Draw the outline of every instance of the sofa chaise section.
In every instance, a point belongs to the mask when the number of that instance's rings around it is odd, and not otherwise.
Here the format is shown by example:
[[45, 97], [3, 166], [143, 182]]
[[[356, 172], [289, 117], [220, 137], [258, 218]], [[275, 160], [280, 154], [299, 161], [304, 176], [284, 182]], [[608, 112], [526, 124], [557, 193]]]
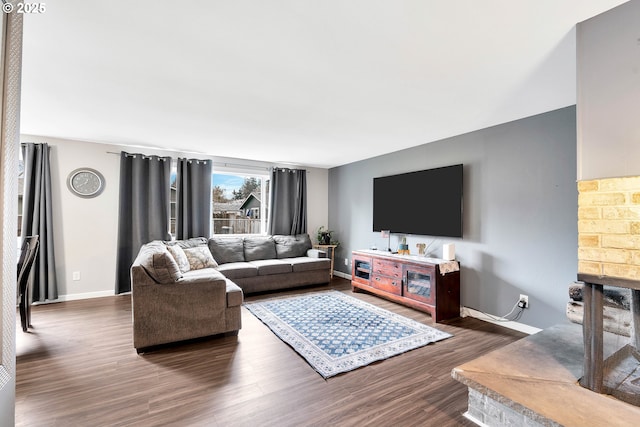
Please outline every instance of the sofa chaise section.
[[245, 293], [262, 292], [330, 282], [330, 261], [326, 256], [326, 252], [313, 249], [308, 234], [291, 236], [228, 236], [207, 238], [201, 237], [168, 242], [156, 241], [143, 245], [131, 268], [134, 347], [139, 350], [163, 344], [219, 334], [237, 333], [241, 326], [241, 307]]
[[243, 300], [243, 292], [234, 282], [228, 279], [214, 268], [205, 268], [182, 273], [164, 243], [159, 240], [143, 245], [131, 268], [132, 294], [133, 340], [134, 346], [139, 352], [143, 349], [163, 344], [219, 334], [237, 333], [241, 326], [241, 307]]

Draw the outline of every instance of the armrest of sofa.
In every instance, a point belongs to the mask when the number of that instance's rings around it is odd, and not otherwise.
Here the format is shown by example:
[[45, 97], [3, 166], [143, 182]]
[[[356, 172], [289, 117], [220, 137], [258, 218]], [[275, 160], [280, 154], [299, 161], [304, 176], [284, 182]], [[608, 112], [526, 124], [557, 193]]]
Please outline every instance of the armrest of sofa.
[[183, 277], [176, 282], [177, 283], [188, 285], [189, 284], [193, 284], [210, 282], [215, 281], [223, 281], [226, 279], [224, 275], [216, 269], [212, 268], [203, 268], [205, 269], [191, 270], [183, 274]]
[[158, 284], [148, 273], [140, 264], [134, 263], [130, 269], [131, 285], [133, 290], [133, 283], [152, 284]]
[[322, 250], [316, 249], [308, 249], [307, 252], [307, 256], [313, 258], [327, 258], [327, 252]]
[[241, 306], [244, 299], [244, 295], [242, 289], [232, 281], [230, 279], [226, 279], [227, 306], [232, 307]]

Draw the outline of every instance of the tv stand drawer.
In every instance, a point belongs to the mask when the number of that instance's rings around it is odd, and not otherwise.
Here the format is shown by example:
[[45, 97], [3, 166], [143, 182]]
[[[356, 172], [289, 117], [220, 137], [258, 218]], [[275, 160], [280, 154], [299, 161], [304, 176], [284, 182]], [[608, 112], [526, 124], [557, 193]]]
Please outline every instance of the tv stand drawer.
[[373, 259], [373, 270], [374, 274], [386, 276], [393, 278], [401, 279], [403, 274], [403, 269], [401, 263], [387, 260]]
[[402, 291], [402, 282], [401, 278], [396, 278], [374, 274], [371, 280], [371, 286], [375, 288], [379, 289], [392, 294], [401, 295]]

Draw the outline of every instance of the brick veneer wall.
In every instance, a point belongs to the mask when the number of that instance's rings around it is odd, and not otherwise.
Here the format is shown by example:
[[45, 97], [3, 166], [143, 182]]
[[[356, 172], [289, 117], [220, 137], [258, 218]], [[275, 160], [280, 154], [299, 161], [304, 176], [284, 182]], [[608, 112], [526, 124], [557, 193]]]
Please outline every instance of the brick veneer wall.
[[635, 177], [611, 178], [583, 181], [578, 181], [578, 273], [615, 277], [640, 281], [640, 176]]
[[[513, 404], [518, 410], [510, 407], [475, 389], [469, 388], [468, 406], [468, 410], [465, 416], [477, 424], [482, 425], [496, 427], [509, 427], [518, 426], [537, 427], [548, 426], [559, 427], [559, 424], [517, 404]], [[537, 420], [541, 418], [541, 422]]]

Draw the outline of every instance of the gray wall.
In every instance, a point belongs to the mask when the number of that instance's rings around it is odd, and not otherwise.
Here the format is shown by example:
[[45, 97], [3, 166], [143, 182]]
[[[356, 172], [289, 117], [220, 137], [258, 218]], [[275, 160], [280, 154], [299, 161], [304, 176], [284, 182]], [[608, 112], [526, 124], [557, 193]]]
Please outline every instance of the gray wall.
[[[576, 278], [577, 258], [576, 122], [574, 106], [551, 112], [331, 169], [329, 173], [329, 227], [341, 243], [336, 254], [336, 269], [350, 275], [350, 267], [344, 265], [344, 259], [349, 258], [352, 250], [368, 248], [373, 244], [383, 250], [387, 242], [372, 231], [372, 179], [376, 177], [460, 163], [464, 163], [464, 239], [441, 238], [432, 246], [433, 256], [441, 256], [443, 243], [455, 243], [457, 259], [461, 262], [462, 305], [497, 315], [503, 315], [510, 311], [521, 293], [529, 295], [530, 305], [520, 322], [542, 328], [564, 321], [568, 284]], [[407, 236], [410, 249], [415, 253], [415, 244], [421, 242], [431, 243], [434, 239], [426, 236]], [[397, 248], [398, 236], [392, 236], [392, 247]], [[430, 190], [416, 188], [416, 194], [426, 194]]]
[[[182, 153], [156, 149], [143, 149], [39, 136], [20, 135], [22, 142], [48, 143], [51, 147], [52, 192], [55, 200], [60, 202], [54, 204], [54, 232], [58, 283], [60, 300], [70, 300], [114, 295], [119, 181], [119, 156], [109, 152], [118, 153], [122, 150], [173, 157], [186, 156]], [[311, 233], [321, 225], [327, 225], [328, 173], [327, 169], [308, 168], [307, 186], [310, 196], [308, 200], [308, 225]], [[80, 166], [92, 167], [102, 172], [106, 181], [105, 191], [99, 197], [91, 199], [80, 199], [67, 190], [66, 181], [69, 173]], [[213, 167], [218, 170], [217, 163], [229, 163], [246, 166], [248, 170], [267, 173], [270, 164], [246, 160], [204, 156], [200, 158], [210, 158], [217, 164]], [[80, 280], [73, 280], [73, 272], [80, 272]], [[96, 227], [96, 217], [100, 225]], [[97, 240], [101, 245], [94, 245]]]
[[613, 177], [640, 175], [640, 128], [637, 123], [640, 116], [640, 0], [633, 0], [577, 25], [577, 68], [578, 156], [578, 180]]

